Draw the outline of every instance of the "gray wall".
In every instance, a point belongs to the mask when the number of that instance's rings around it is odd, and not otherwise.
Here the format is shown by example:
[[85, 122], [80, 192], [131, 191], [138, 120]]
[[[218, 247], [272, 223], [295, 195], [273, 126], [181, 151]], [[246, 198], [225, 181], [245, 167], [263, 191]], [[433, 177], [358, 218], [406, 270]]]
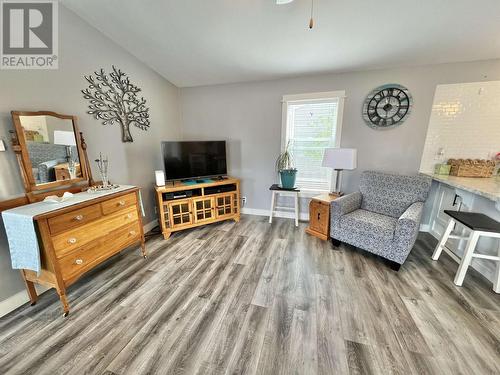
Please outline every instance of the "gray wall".
[[[102, 152], [110, 158], [110, 177], [112, 182], [134, 184], [142, 187], [143, 198], [146, 212], [145, 224], [155, 219], [153, 190], [154, 170], [162, 168], [160, 149], [160, 141], [179, 139], [179, 113], [178, 88], [167, 81], [89, 25], [73, 13], [60, 5], [59, 12], [59, 69], [54, 71], [0, 71], [0, 137], [8, 142], [8, 130], [12, 128], [10, 110], [49, 110], [66, 114], [73, 114], [79, 116], [79, 127], [84, 134], [88, 144], [89, 159], [93, 160]], [[140, 87], [150, 109], [151, 126], [149, 131], [144, 132], [137, 128], [132, 128], [134, 143], [122, 143], [120, 129], [117, 125], [106, 127], [85, 113], [87, 105], [79, 91], [87, 87], [83, 75], [102, 67], [109, 71], [113, 63], [129, 75], [132, 81]], [[0, 200], [24, 193], [14, 155], [9, 147], [7, 152], [0, 152]], [[0, 224], [0, 301], [23, 289], [23, 285], [18, 271], [13, 271], [10, 266], [10, 260], [2, 224]], [[98, 178], [94, 162], [92, 162], [93, 173]]]
[[[242, 194], [248, 197], [247, 207], [255, 209], [268, 209], [270, 198], [268, 187], [275, 179], [274, 162], [280, 150], [281, 124], [281, 102], [282, 95], [324, 91], [345, 90], [347, 97], [345, 102], [341, 146], [358, 148], [358, 170], [344, 173], [343, 188], [348, 192], [356, 189], [360, 172], [370, 169], [409, 173], [417, 173], [419, 166], [431, 110], [436, 84], [500, 79], [500, 60], [479, 62], [451, 64], [339, 74], [305, 76], [299, 78], [181, 89], [182, 139], [224, 139], [228, 141], [229, 169], [231, 174], [242, 178]], [[414, 107], [410, 116], [404, 124], [394, 129], [376, 132], [364, 124], [361, 114], [362, 103], [366, 95], [375, 87], [386, 83], [398, 83], [408, 87], [414, 99]], [[307, 212], [307, 205], [301, 204], [302, 210]]]

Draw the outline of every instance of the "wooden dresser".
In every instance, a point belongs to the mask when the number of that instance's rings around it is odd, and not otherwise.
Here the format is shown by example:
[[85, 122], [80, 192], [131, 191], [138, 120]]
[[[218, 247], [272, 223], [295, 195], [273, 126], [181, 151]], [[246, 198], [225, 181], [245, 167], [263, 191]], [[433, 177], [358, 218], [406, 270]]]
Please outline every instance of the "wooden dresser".
[[134, 187], [126, 190], [100, 197], [34, 217], [39, 233], [42, 270], [40, 274], [30, 270], [21, 270], [32, 305], [36, 303], [37, 295], [34, 287], [35, 283], [56, 289], [62, 303], [65, 317], [69, 312], [69, 307], [66, 296], [66, 289], [85, 273], [91, 270], [99, 264], [127, 247], [140, 242], [142, 249], [142, 255], [146, 257], [141, 211], [139, 203], [139, 189]]
[[158, 205], [159, 220], [164, 238], [168, 239], [172, 232], [221, 221], [226, 220], [232, 220], [239, 221], [240, 217], [240, 181], [235, 178], [229, 177], [222, 180], [217, 180], [194, 184], [188, 184], [180, 182], [169, 183], [165, 186], [155, 187]]

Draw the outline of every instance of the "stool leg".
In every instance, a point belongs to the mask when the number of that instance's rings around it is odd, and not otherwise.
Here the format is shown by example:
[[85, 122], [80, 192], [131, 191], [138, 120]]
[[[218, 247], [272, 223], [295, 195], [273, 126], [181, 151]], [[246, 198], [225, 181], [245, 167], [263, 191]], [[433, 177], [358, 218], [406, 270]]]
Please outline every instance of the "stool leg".
[[479, 234], [475, 231], [472, 231], [470, 236], [463, 256], [461, 262], [454, 280], [454, 282], [457, 286], [461, 286], [465, 277], [468, 268], [472, 259], [473, 254], [479, 238]]
[[[500, 260], [497, 262], [495, 275], [493, 281], [493, 289], [495, 293], [500, 293]], [[498, 256], [500, 259], [500, 244], [499, 242], [498, 252]]]
[[432, 256], [433, 261], [434, 260], [438, 260], [447, 241], [449, 236], [452, 231], [455, 224], [455, 220], [451, 219], [450, 220], [447, 227], [446, 227], [445, 231], [442, 236], [436, 247]]
[[298, 193], [296, 193], [295, 196], [295, 226], [298, 227], [299, 215], [299, 206]]
[[269, 223], [272, 223], [272, 219], [275, 205], [275, 191], [272, 191], [271, 207], [270, 210]]

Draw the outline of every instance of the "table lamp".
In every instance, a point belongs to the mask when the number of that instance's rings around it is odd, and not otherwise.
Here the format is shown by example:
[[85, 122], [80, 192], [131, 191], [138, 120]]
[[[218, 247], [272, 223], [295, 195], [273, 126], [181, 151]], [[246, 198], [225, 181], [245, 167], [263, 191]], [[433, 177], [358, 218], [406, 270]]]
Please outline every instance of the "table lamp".
[[327, 148], [324, 153], [322, 165], [324, 167], [328, 167], [334, 169], [337, 173], [335, 186], [335, 190], [329, 194], [336, 195], [341, 195], [341, 172], [344, 170], [352, 170], [356, 169], [357, 165], [357, 149], [349, 148]]

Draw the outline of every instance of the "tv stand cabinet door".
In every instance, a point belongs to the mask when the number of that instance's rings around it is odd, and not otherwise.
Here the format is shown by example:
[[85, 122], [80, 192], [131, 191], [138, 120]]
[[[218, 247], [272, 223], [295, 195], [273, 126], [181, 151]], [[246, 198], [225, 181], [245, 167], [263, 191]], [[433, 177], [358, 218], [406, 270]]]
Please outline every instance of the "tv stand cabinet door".
[[194, 219], [194, 223], [200, 223], [213, 221], [215, 218], [215, 201], [214, 197], [201, 197], [192, 199], [193, 205]]
[[168, 203], [169, 216], [170, 220], [170, 227], [173, 229], [181, 228], [185, 226], [193, 224], [193, 219], [192, 208], [190, 200], [180, 200], [178, 201], [172, 201]]
[[215, 210], [217, 219], [220, 219], [233, 216], [235, 213], [235, 204], [234, 206], [236, 192], [230, 192], [232, 193], [218, 194], [215, 198]]

